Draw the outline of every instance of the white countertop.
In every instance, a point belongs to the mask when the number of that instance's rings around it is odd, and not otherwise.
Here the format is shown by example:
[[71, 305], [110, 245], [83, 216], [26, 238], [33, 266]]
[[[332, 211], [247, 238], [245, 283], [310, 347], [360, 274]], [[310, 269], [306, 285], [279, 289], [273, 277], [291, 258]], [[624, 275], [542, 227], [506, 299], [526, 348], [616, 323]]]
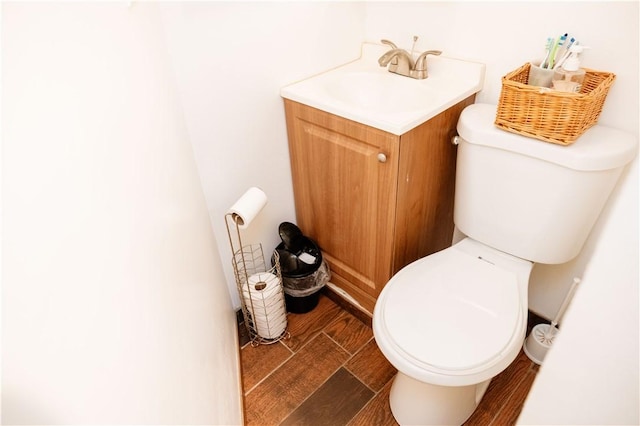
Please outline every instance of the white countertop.
[[282, 97], [397, 135], [402, 135], [471, 95], [481, 90], [483, 85], [485, 68], [484, 64], [451, 58], [442, 55], [438, 56], [428, 55], [427, 60], [428, 79], [418, 80], [388, 72], [387, 68], [379, 66], [377, 59], [389, 50], [388, 46], [370, 43], [363, 43], [360, 58], [354, 61], [285, 87], [280, 90]]

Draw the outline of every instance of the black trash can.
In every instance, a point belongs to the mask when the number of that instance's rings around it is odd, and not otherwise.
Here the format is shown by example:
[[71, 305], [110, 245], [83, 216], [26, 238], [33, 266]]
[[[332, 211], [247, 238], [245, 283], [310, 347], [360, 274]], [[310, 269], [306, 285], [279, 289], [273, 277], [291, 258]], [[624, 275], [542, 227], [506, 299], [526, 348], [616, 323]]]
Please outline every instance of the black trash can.
[[[279, 233], [282, 241], [276, 248], [279, 258], [287, 311], [293, 313], [305, 313], [311, 311], [317, 306], [319, 299], [319, 292], [330, 279], [330, 272], [328, 266], [324, 260], [320, 249], [314, 241], [304, 235], [296, 225], [288, 222], [282, 222], [279, 227]], [[272, 257], [272, 265], [276, 258]]]

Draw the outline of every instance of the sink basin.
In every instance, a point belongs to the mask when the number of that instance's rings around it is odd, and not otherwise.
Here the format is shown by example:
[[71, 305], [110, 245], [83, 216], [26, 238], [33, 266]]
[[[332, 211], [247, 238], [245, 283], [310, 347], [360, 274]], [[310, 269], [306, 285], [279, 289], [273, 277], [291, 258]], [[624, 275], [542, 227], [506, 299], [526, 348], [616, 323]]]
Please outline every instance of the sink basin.
[[484, 77], [484, 64], [460, 60], [443, 56], [429, 56], [427, 60], [429, 75], [428, 79], [418, 80], [388, 72], [387, 69], [378, 65], [378, 58], [388, 50], [388, 46], [369, 43], [364, 43], [360, 59], [283, 88], [280, 93], [282, 97], [367, 125], [398, 135], [403, 134], [471, 95], [481, 90]]
[[360, 108], [371, 111], [392, 113], [409, 111], [422, 108], [427, 101], [438, 94], [432, 86], [416, 84], [406, 77], [400, 76], [394, 74], [365, 71], [352, 71], [337, 74], [323, 84], [328, 96], [355, 108]]

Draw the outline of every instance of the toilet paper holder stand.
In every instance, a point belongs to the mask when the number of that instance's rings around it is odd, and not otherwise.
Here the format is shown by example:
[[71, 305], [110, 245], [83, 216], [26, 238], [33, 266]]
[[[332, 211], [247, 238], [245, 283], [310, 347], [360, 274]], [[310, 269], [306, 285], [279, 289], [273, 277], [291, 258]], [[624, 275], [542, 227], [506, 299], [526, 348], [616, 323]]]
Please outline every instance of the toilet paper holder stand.
[[[275, 261], [273, 266], [266, 263], [261, 244], [243, 244], [237, 214], [227, 213], [224, 218], [232, 254], [232, 262], [235, 280], [241, 304], [245, 326], [249, 334], [251, 345], [255, 347], [262, 344], [272, 344], [291, 337], [287, 327], [287, 320], [286, 309], [279, 258], [278, 254], [274, 253]], [[277, 287], [269, 288], [266, 282], [251, 283], [254, 274], [264, 274], [272, 279], [271, 274], [277, 278]], [[266, 298], [261, 292], [269, 290], [269, 294]]]

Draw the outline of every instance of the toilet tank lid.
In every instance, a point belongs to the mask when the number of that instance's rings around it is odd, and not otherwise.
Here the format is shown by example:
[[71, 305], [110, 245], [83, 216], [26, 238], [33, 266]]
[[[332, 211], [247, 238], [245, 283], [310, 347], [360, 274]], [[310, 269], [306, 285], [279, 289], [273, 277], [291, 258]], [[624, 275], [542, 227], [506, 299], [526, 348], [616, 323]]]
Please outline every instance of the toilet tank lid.
[[634, 135], [617, 129], [598, 125], [594, 125], [582, 135], [571, 145], [566, 146], [550, 143], [508, 132], [498, 128], [494, 124], [497, 106], [488, 104], [476, 104], [468, 106], [462, 113], [457, 126], [458, 134], [468, 143], [493, 147], [544, 160], [572, 169], [588, 171], [593, 170], [608, 170], [624, 166], [635, 157], [637, 149], [637, 141]]

